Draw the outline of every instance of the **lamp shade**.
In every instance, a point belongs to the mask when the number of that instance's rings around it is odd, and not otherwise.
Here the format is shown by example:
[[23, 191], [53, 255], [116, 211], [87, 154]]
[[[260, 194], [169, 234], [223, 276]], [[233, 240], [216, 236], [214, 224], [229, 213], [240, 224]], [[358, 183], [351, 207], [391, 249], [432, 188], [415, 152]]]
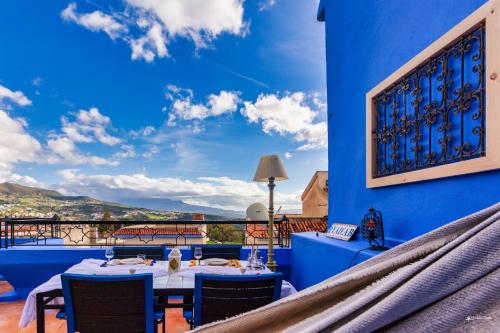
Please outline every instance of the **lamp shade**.
[[267, 182], [270, 178], [274, 177], [274, 180], [279, 181], [288, 179], [288, 176], [285, 170], [283, 163], [278, 155], [268, 155], [261, 157], [254, 177], [254, 181], [261, 182]]

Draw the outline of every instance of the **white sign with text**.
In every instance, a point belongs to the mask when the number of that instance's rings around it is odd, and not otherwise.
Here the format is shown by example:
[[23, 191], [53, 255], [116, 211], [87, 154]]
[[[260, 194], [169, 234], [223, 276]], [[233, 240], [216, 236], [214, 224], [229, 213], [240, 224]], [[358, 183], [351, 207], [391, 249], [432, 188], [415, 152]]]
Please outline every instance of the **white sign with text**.
[[350, 240], [356, 231], [358, 227], [358, 225], [335, 223], [330, 227], [330, 228], [326, 234], [327, 237], [331, 237], [333, 238], [347, 241]]

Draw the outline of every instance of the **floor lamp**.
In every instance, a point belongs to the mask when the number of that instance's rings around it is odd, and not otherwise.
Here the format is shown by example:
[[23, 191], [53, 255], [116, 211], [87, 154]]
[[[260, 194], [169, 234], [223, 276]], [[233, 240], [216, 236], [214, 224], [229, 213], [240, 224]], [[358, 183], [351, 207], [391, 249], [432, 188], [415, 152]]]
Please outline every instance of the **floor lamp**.
[[268, 256], [267, 267], [272, 271], [276, 271], [277, 265], [274, 259], [274, 251], [273, 247], [274, 241], [274, 193], [275, 181], [280, 181], [288, 179], [288, 176], [285, 170], [283, 163], [278, 155], [266, 155], [261, 158], [254, 177], [254, 181], [261, 182], [268, 182], [269, 193], [268, 224]]

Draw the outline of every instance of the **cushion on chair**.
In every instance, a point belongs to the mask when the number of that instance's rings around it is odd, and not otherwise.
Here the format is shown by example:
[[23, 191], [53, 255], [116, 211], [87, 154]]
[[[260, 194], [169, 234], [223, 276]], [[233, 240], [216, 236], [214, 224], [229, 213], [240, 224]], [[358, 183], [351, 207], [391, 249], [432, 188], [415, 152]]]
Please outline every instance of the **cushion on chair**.
[[184, 308], [183, 313], [184, 318], [189, 319], [189, 320], [193, 319], [193, 311], [191, 310], [185, 309]]
[[66, 314], [65, 310], [61, 310], [56, 314], [56, 318], [64, 320], [66, 319]]
[[164, 311], [161, 311], [157, 310], [159, 311], [154, 311], [153, 313], [153, 317], [155, 321], [159, 321], [163, 320], [166, 315]]

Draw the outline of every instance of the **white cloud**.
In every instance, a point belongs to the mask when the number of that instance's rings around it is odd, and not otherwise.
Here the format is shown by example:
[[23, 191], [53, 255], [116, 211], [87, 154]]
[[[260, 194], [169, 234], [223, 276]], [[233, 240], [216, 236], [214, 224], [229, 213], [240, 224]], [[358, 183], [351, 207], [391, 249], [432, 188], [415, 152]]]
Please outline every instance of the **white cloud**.
[[144, 20], [154, 22], [152, 18], [148, 18], [147, 14], [161, 23], [170, 37], [181, 36], [191, 38], [198, 46], [202, 46], [222, 33], [229, 33], [237, 35], [243, 34], [246, 28], [243, 19], [243, 0], [223, 0], [211, 1], [189, 0], [126, 0], [133, 8], [141, 12], [140, 16], [144, 24]]
[[75, 120], [71, 121], [65, 116], [61, 117], [62, 129], [60, 134], [51, 134], [47, 142], [47, 146], [49, 153], [47, 157], [47, 162], [52, 164], [63, 163], [82, 165], [100, 166], [105, 165], [115, 166], [120, 163], [116, 160], [131, 154], [130, 148], [127, 152], [123, 145], [120, 151], [114, 154], [111, 159], [108, 159], [90, 154], [81, 153], [75, 143], [90, 143], [96, 141], [109, 146], [114, 146], [123, 140], [111, 135], [107, 132], [111, 125], [111, 119], [101, 114], [97, 108], [92, 108], [89, 110], [80, 110], [72, 115]]
[[32, 104], [32, 101], [24, 95], [24, 93], [20, 91], [13, 91], [10, 89], [4, 86], [0, 85], [0, 105], [5, 99], [9, 99], [11, 102], [16, 104], [20, 106], [27, 106]]
[[[63, 179], [62, 187], [74, 194], [83, 194], [101, 198], [114, 200], [126, 197], [155, 198], [162, 198], [182, 201], [189, 204], [207, 206], [218, 208], [242, 211], [254, 202], [267, 200], [268, 192], [264, 184], [234, 179], [226, 177], [201, 177], [193, 181], [179, 178], [152, 178], [143, 174], [121, 175], [85, 175], [73, 170], [63, 170], [58, 173]], [[276, 205], [288, 210], [301, 209], [300, 192], [284, 193], [277, 191], [275, 195]]]
[[289, 152], [285, 152], [285, 158], [288, 159], [294, 156], [293, 155], [293, 154]]
[[61, 16], [64, 20], [76, 23], [92, 31], [97, 32], [102, 31], [106, 33], [111, 39], [115, 39], [123, 33], [127, 32], [127, 27], [118, 22], [113, 16], [105, 14], [100, 11], [95, 11], [91, 13], [85, 14], [81, 14], [77, 13], [77, 7], [76, 3], [72, 2], [61, 12]]
[[208, 98], [208, 105], [210, 109], [210, 115], [217, 116], [226, 113], [230, 113], [235, 112], [239, 101], [239, 94], [234, 92], [220, 91], [219, 95], [211, 94]]
[[167, 91], [165, 95], [167, 99], [171, 101], [171, 106], [168, 118], [167, 125], [172, 126], [176, 125], [176, 120], [203, 120], [209, 117], [217, 116], [228, 113], [232, 113], [236, 111], [238, 104], [240, 100], [238, 92], [221, 90], [218, 94], [210, 94], [205, 103], [198, 103], [194, 102], [194, 95], [192, 91], [193, 90], [181, 88], [173, 85], [167, 85]]
[[116, 160], [110, 160], [89, 154], [83, 154], [79, 152], [75, 144], [70, 138], [62, 136], [57, 138], [57, 136], [47, 141], [47, 147], [52, 154], [47, 157], [47, 163], [54, 164], [64, 163], [82, 165], [100, 166], [105, 165], [115, 166], [119, 164]]
[[42, 81], [43, 81], [41, 77], [35, 77], [32, 81], [32, 85], [36, 87], [40, 87], [42, 83]]
[[288, 93], [283, 96], [275, 94], [260, 94], [255, 102], [244, 101], [244, 106], [241, 110], [242, 115], [246, 117], [249, 122], [254, 123], [260, 123], [265, 134], [275, 133], [282, 135], [292, 135], [297, 142], [304, 143], [297, 150], [308, 150], [318, 148], [323, 148], [327, 146], [327, 126], [325, 121], [316, 121], [319, 112], [310, 105], [315, 104], [314, 100], [310, 101], [314, 96], [309, 96], [302, 92], [297, 92], [293, 93]]
[[131, 138], [136, 139], [142, 137], [146, 137], [150, 136], [155, 133], [156, 133], [156, 128], [152, 126], [146, 126], [137, 130], [130, 130], [128, 133]]
[[134, 146], [130, 145], [123, 145], [119, 148], [121, 148], [121, 150], [112, 155], [114, 158], [121, 159], [132, 158], [136, 156], [136, 152]]
[[23, 162], [36, 162], [42, 147], [38, 141], [26, 132], [27, 122], [21, 118], [13, 118], [5, 112], [0, 109], [0, 177], [4, 182], [12, 177], [18, 177], [11, 174], [15, 168], [16, 163]]
[[123, 11], [110, 10], [109, 14], [98, 10], [88, 13], [77, 13], [76, 3], [71, 3], [61, 13], [62, 18], [67, 21], [74, 22], [92, 31], [104, 31], [112, 39], [121, 39], [130, 45], [132, 52], [131, 59], [136, 60], [142, 59], [150, 63], [157, 57], [169, 57], [167, 46], [171, 41], [178, 37], [189, 39], [194, 43], [197, 49], [206, 47], [221, 34], [225, 33], [242, 36], [248, 31], [248, 24], [243, 19], [243, 0], [221, 0], [211, 1], [189, 0], [125, 0], [126, 7]]
[[107, 129], [111, 126], [111, 122], [110, 118], [101, 114], [98, 109], [94, 107], [87, 111], [85, 110], [81, 110], [75, 114], [75, 121], [71, 121], [66, 117], [61, 117], [62, 127], [62, 132], [70, 139], [75, 142], [83, 142], [87, 143], [92, 142], [96, 139], [100, 142], [107, 145], [116, 145], [122, 141], [118, 138], [107, 133]]
[[28, 125], [24, 119], [11, 117], [5, 112], [0, 109], [0, 181], [9, 181], [32, 186], [39, 186], [43, 185], [33, 178], [28, 176], [20, 175], [14, 172], [16, 164], [21, 162], [36, 163], [47, 163], [51, 164], [62, 163], [97, 166], [102, 165], [110, 165], [114, 166], [119, 163], [115, 160], [110, 160], [89, 154], [83, 154], [79, 152], [72, 139], [66, 136], [53, 135], [47, 141], [47, 146], [44, 150], [40, 142], [27, 133], [26, 129]]
[[30, 176], [26, 176], [17, 174], [13, 174], [8, 177], [8, 178], [1, 180], [4, 181], [12, 183], [15, 183], [26, 186], [44, 188], [45, 184]]
[[174, 101], [177, 99], [183, 99], [188, 98], [192, 99], [194, 96], [193, 90], [192, 89], [179, 87], [175, 85], [171, 84], [167, 84], [166, 87], [165, 98], [170, 101]]
[[145, 158], [150, 159], [160, 151], [158, 147], [156, 146], [152, 146], [149, 150], [143, 153], [142, 156]]
[[261, 0], [258, 5], [259, 11], [264, 11], [269, 9], [276, 5], [277, 0]]

